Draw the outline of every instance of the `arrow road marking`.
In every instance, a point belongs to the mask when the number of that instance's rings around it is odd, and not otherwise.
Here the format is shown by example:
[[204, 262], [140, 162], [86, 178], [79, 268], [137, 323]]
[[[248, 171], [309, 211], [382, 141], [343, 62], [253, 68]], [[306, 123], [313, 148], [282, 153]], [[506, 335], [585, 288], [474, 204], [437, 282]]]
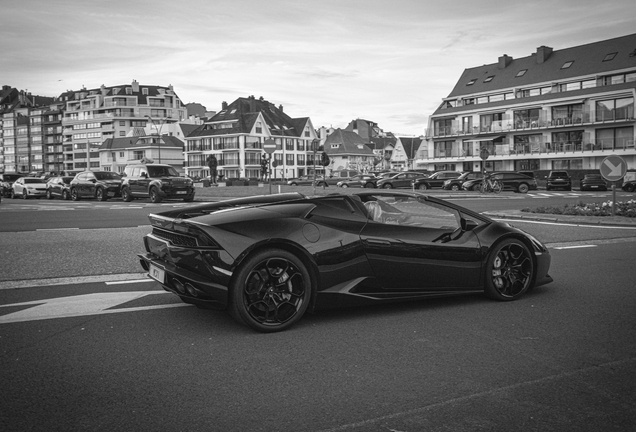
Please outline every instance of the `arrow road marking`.
[[40, 300], [13, 304], [0, 305], [0, 309], [6, 307], [33, 306], [19, 311], [0, 316], [0, 324], [60, 318], [74, 317], [146, 310], [150, 310], [186, 306], [190, 305], [181, 303], [114, 309], [110, 308], [150, 295], [167, 293], [160, 291], [135, 291], [132, 292], [98, 293]]

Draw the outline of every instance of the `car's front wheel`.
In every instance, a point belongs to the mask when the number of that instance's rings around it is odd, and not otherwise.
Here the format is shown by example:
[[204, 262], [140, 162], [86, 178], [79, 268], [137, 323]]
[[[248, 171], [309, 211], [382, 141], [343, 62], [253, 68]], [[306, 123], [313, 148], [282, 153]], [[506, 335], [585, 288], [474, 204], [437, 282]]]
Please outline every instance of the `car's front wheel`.
[[53, 197], [50, 189], [47, 189], [46, 192], [46, 198], [50, 200], [54, 198]]
[[451, 187], [451, 190], [456, 191], [460, 190], [459, 189], [459, 185], [455, 184], [454, 183]]
[[427, 190], [428, 188], [428, 186], [424, 183], [422, 183], [417, 186], [417, 188], [420, 190]]
[[277, 249], [265, 249], [246, 259], [239, 269], [230, 287], [230, 312], [236, 320], [245, 324], [260, 332], [275, 332], [287, 329], [299, 320], [307, 309], [311, 296], [312, 284], [309, 272], [301, 260], [294, 255], [286, 251]]
[[349, 187], [348, 184], [342, 184], [341, 187], [344, 188], [348, 188]]
[[78, 201], [80, 198], [79, 194], [76, 188], [72, 188], [70, 193], [71, 197], [71, 200], [76, 201]]
[[25, 200], [29, 199], [28, 198], [28, 194], [26, 189], [24, 189], [22, 193], [22, 198]]
[[529, 191], [529, 187], [527, 184], [523, 183], [518, 186], [518, 192], [521, 193], [525, 194], [526, 193]]
[[366, 183], [364, 187], [367, 188], [375, 188], [374, 184], [370, 182], [369, 182], [367, 183]]
[[534, 261], [528, 248], [522, 241], [515, 239], [507, 239], [494, 246], [486, 264], [485, 287], [485, 294], [496, 300], [507, 301], [515, 300], [529, 289], [532, 283], [534, 274]]
[[65, 200], [69, 200], [70, 199], [70, 195], [68, 191], [68, 190], [64, 189], [66, 190], [63, 190], [62, 194], [62, 198]]
[[161, 202], [162, 199], [156, 187], [152, 187], [149, 192], [149, 196], [152, 203], [157, 203]]
[[386, 189], [392, 189], [393, 187], [393, 185], [389, 183], [387, 183], [383, 185], [383, 188]]
[[96, 192], [96, 199], [99, 201], [105, 201], [107, 200], [107, 196], [103, 188], [98, 188]]

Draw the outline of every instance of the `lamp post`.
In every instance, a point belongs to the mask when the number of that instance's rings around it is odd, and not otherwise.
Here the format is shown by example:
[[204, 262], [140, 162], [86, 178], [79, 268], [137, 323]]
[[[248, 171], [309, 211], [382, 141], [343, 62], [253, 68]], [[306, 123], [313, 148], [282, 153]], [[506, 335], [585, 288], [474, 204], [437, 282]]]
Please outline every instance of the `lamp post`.
[[316, 192], [316, 182], [317, 178], [316, 167], [316, 160], [317, 150], [320, 142], [317, 138], [312, 141], [313, 151], [313, 178], [314, 176], [313, 183], [313, 193], [315, 196]]
[[154, 128], [158, 130], [157, 134], [158, 136], [158, 142], [157, 140], [158, 148], [158, 163], [161, 163], [161, 130], [164, 123], [164, 119], [159, 119], [161, 120], [158, 129], [154, 119], [149, 115], [145, 115], [145, 117], [149, 119], [152, 123], [154, 127]]

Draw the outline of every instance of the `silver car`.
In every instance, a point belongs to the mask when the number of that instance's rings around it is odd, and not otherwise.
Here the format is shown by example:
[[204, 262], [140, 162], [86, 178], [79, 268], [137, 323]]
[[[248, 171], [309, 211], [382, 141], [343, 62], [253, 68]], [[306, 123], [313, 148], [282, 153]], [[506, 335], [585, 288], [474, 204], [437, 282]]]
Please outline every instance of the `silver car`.
[[46, 196], [46, 181], [41, 178], [35, 177], [21, 177], [14, 182], [12, 186], [11, 197], [14, 198], [22, 197], [24, 199], [34, 197], [38, 198]]

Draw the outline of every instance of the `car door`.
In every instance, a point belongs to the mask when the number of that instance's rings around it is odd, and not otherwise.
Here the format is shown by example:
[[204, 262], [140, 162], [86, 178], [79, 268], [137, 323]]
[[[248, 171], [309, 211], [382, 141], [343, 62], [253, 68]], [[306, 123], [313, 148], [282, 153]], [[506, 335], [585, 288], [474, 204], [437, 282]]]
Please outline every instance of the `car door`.
[[95, 197], [96, 184], [97, 180], [95, 176], [92, 172], [87, 172], [89, 173], [85, 173], [84, 180], [82, 183], [82, 195], [85, 197]]
[[379, 214], [362, 229], [361, 238], [364, 250], [376, 277], [387, 290], [411, 290], [444, 291], [476, 289], [480, 284], [482, 253], [477, 235], [472, 230], [462, 231], [459, 211], [451, 207], [442, 204], [430, 202], [424, 197], [376, 196], [376, 204], [380, 209]]

